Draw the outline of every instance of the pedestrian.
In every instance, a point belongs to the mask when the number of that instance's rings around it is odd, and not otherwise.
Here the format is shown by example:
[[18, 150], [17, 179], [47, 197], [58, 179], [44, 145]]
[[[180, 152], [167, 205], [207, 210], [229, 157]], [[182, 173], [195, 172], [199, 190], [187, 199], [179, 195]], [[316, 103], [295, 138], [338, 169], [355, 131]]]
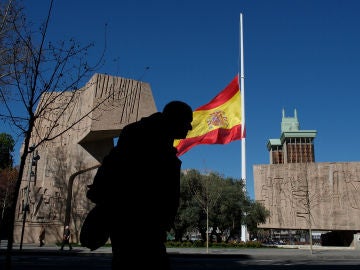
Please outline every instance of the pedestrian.
[[72, 247], [70, 242], [71, 232], [71, 231], [68, 225], [66, 225], [64, 231], [63, 235], [62, 244], [60, 250], [63, 250], [65, 245], [68, 245], [69, 246], [69, 250], [72, 250]]
[[[110, 237], [112, 248], [112, 270], [123, 269], [124, 266], [136, 269], [148, 269], [167, 270], [171, 268], [165, 245], [166, 235], [173, 225], [179, 204], [180, 192], [180, 176], [181, 162], [177, 155], [177, 150], [173, 145], [175, 139], [183, 139], [192, 128], [191, 124], [193, 117], [191, 106], [181, 101], [171, 101], [163, 108], [162, 112], [157, 112], [125, 126], [120, 133], [116, 145], [104, 159], [102, 163], [103, 174], [102, 179], [107, 186], [101, 198], [97, 198], [98, 203], [102, 205], [102, 209], [107, 209], [107, 221], [110, 227]], [[138, 252], [145, 255], [147, 259], [134, 260], [134, 255]]]
[[44, 246], [45, 242], [44, 244], [46, 229], [45, 231], [45, 227], [46, 226], [42, 225], [40, 230], [39, 237], [39, 245], [40, 247]]

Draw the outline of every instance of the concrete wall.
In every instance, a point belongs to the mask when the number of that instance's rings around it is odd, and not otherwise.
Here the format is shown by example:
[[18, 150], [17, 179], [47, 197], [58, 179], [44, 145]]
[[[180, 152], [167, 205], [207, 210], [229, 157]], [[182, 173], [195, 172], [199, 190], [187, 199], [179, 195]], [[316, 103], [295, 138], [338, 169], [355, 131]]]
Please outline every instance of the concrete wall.
[[255, 200], [261, 202], [271, 212], [266, 224], [262, 224], [258, 227], [265, 228], [292, 229], [308, 229], [310, 224], [312, 229], [319, 230], [360, 230], [360, 162], [326, 162], [324, 163], [300, 163], [284, 164], [254, 165], [253, 169], [255, 192]]
[[[32, 243], [37, 242], [41, 224], [46, 224], [46, 243], [60, 242], [64, 226], [68, 220], [73, 233], [72, 241], [77, 242], [83, 220], [93, 205], [86, 197], [87, 185], [92, 183], [93, 177], [103, 158], [113, 146], [113, 139], [117, 137], [124, 126], [141, 118], [157, 111], [149, 84], [135, 80], [101, 74], [95, 74], [84, 87], [75, 91], [62, 93], [54, 92], [45, 93], [42, 97], [36, 112], [40, 112], [41, 104], [49, 103], [36, 122], [30, 145], [37, 143], [45, 138], [54, 138], [41, 144], [37, 150], [40, 157], [36, 167], [31, 167], [31, 154], [28, 158], [21, 186], [17, 208], [14, 236], [15, 242], [20, 242], [22, 229], [24, 229], [23, 243]], [[29, 202], [30, 210], [27, 214], [24, 228], [23, 226], [23, 214], [22, 207], [26, 201], [28, 184], [29, 188]], [[36, 169], [36, 177], [30, 177], [30, 171]]]

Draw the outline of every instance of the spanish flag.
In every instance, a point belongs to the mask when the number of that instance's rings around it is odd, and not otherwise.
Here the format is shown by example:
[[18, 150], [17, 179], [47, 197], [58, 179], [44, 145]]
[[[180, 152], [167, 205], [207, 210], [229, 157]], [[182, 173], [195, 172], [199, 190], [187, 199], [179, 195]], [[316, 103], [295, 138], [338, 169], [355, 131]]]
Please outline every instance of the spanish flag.
[[185, 139], [178, 140], [174, 140], [174, 147], [176, 147], [178, 152], [177, 157], [185, 153], [193, 147], [200, 144], [226, 144], [236, 140], [240, 140], [245, 137], [245, 132], [241, 136], [241, 125], [242, 121], [241, 110], [241, 97], [238, 76], [236, 76], [224, 90], [223, 90], [214, 98], [208, 103], [196, 109], [193, 113], [192, 130], [189, 131]]

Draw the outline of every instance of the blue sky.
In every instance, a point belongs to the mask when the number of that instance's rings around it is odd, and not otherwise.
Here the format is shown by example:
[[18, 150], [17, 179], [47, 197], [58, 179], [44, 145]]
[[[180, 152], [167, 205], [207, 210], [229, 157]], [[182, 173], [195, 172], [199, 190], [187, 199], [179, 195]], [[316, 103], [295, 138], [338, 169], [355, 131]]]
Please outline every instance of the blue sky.
[[[315, 158], [317, 162], [359, 161], [360, 145], [359, 141], [360, 91], [359, 81], [360, 73], [360, 1], [356, 0], [187, 0], [123, 0], [83, 1], [55, 0], [54, 10], [47, 39], [54, 41], [73, 37], [83, 44], [95, 42], [95, 48], [89, 58], [90, 62], [97, 59], [104, 45], [104, 25], [108, 23], [105, 65], [97, 72], [145, 81], [150, 84], [158, 111], [170, 100], [178, 99], [189, 103], [194, 109], [208, 102], [228, 84], [239, 71], [239, 15], [243, 14], [244, 39], [245, 109], [247, 135], [246, 142], [246, 173], [247, 191], [254, 199], [253, 164], [269, 164], [269, 154], [266, 147], [267, 139], [280, 137], [280, 126], [283, 107], [286, 115], [292, 117], [296, 108], [301, 129], [319, 131], [315, 140]], [[241, 140], [225, 145], [201, 145], [193, 148], [181, 157], [184, 169], [194, 168], [203, 172], [214, 171], [226, 176], [241, 179]], [[27, 13], [30, 20], [38, 23], [45, 15], [49, 1], [37, 0], [35, 5], [32, 1], [26, 1]]]

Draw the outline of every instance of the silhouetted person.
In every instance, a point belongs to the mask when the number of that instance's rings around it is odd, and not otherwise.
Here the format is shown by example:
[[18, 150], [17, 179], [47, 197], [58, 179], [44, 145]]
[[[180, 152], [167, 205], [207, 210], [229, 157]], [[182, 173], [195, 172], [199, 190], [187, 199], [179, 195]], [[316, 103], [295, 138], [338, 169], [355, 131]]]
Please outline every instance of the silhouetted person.
[[173, 146], [174, 139], [183, 139], [192, 128], [191, 124], [193, 116], [191, 107], [182, 101], [172, 101], [165, 106], [162, 112], [158, 112], [124, 127], [119, 136], [117, 144], [103, 161], [105, 175], [104, 179], [109, 182], [106, 188], [106, 195], [101, 202], [109, 212], [109, 220], [103, 222], [111, 222], [110, 234], [113, 256], [112, 269], [124, 269], [125, 266], [134, 269], [154, 269], [161, 270], [171, 268], [165, 246], [166, 234], [174, 223], [179, 204], [180, 188], [180, 176], [181, 162], [176, 155], [178, 151]]
[[70, 229], [68, 225], [67, 224], [64, 230], [62, 244], [60, 250], [63, 250], [65, 245], [68, 245], [69, 246], [69, 250], [72, 250], [72, 247], [70, 241], [71, 233]]
[[39, 245], [41, 248], [44, 244], [45, 236], [46, 232], [44, 224], [43, 226], [42, 224], [41, 229], [39, 235]]

